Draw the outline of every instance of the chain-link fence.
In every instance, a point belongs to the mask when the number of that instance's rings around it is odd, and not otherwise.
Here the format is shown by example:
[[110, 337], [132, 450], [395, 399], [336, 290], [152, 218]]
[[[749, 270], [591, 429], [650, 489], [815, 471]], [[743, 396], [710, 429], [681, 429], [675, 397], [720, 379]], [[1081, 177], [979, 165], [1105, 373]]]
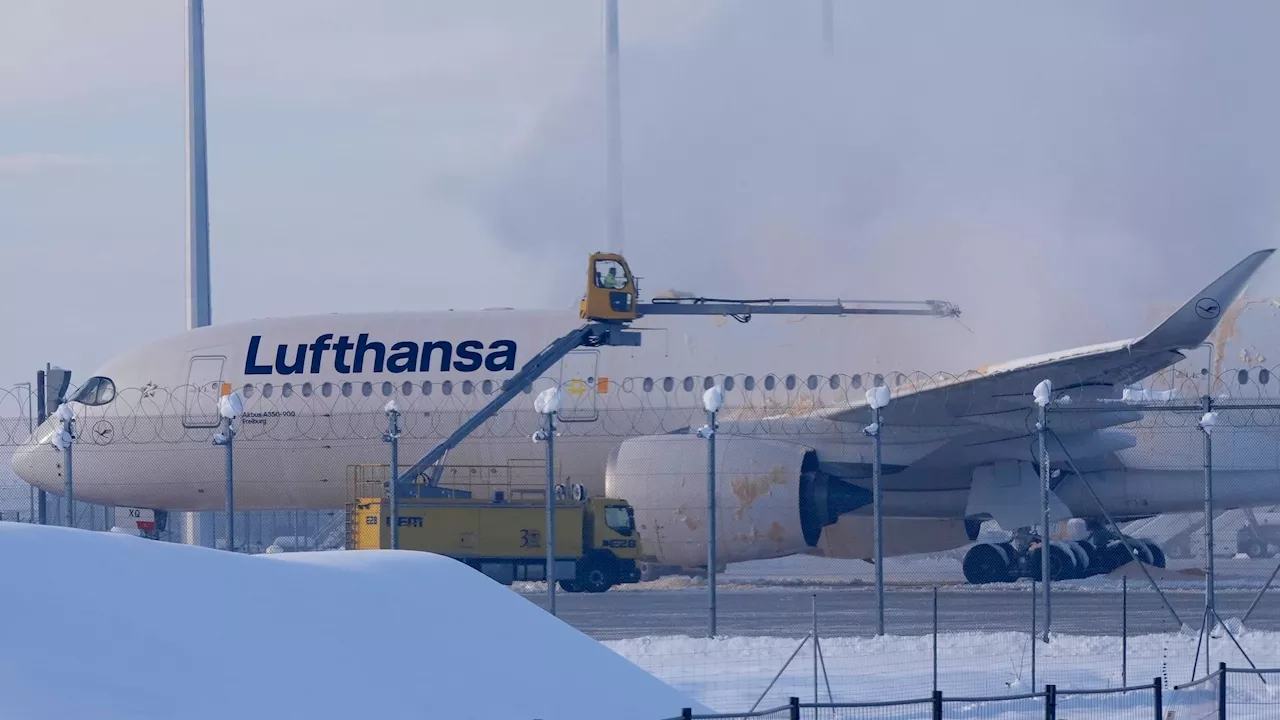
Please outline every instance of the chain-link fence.
[[[1264, 509], [1280, 503], [1280, 397], [1270, 369], [1252, 368], [1213, 377], [1169, 371], [1121, 393], [1087, 379], [1056, 377], [1045, 430], [1050, 464], [1042, 468], [1033, 374], [992, 387], [987, 376], [912, 373], [631, 378], [543, 378], [413, 483], [514, 500], [545, 482], [545, 448], [530, 439], [542, 424], [530, 401], [543, 388], [560, 386], [564, 399], [557, 420], [555, 481], [631, 504], [645, 575], [603, 593], [564, 592], [556, 614], [704, 704], [724, 713], [778, 705], [794, 695], [811, 702], [846, 703], [918, 699], [936, 690], [951, 698], [1017, 696], [1053, 686], [1086, 716], [1125, 711], [1122, 699], [1079, 700], [1073, 689], [1117, 689], [1157, 676], [1168, 689], [1223, 661], [1242, 668], [1280, 665], [1280, 604], [1263, 591], [1278, 563], [1280, 523]], [[348, 548], [353, 535], [348, 508], [359, 497], [382, 497], [390, 480], [385, 403], [394, 398], [401, 414], [400, 467], [417, 460], [497, 393], [501, 379], [457, 382], [262, 383], [232, 388], [244, 401], [234, 442], [235, 551], [253, 552]], [[224, 450], [215, 445], [221, 382], [181, 388], [98, 388], [86, 402], [72, 402], [78, 431], [72, 443], [77, 527], [98, 530], [120, 526], [125, 506], [171, 510], [154, 536], [181, 541], [185, 511], [203, 511], [218, 546], [225, 547]], [[62, 524], [62, 453], [52, 444], [58, 421], [32, 418], [29, 389], [0, 394], [0, 445], [13, 454], [13, 471], [45, 489], [49, 524]], [[882, 419], [884, 634], [878, 636], [871, 490], [876, 469], [865, 392], [879, 385], [893, 389]], [[708, 638], [707, 441], [695, 432], [709, 421], [701, 395], [710, 386], [724, 389], [724, 406], [716, 412], [717, 635]], [[1039, 487], [1044, 475], [1064, 518], [1050, 523], [1051, 584], [1047, 618], [1040, 566]], [[16, 480], [0, 487], [0, 514], [25, 522], [37, 516], [35, 489]], [[1208, 558], [1216, 558], [1212, 617], [1205, 612]], [[543, 583], [516, 582], [514, 589], [543, 604]], [[1214, 486], [1214, 522], [1203, 524], [1207, 477]], [[995, 517], [1016, 517], [1031, 501], [1036, 517], [1006, 524]], [[1263, 703], [1270, 685], [1240, 690]], [[405, 547], [423, 540], [407, 527]]]

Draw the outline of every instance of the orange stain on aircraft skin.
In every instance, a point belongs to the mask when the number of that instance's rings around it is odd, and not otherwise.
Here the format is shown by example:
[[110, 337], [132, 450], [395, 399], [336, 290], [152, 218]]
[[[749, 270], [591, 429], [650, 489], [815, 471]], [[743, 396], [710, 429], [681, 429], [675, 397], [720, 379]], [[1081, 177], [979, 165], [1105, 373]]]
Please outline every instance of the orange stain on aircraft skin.
[[739, 500], [739, 506], [735, 513], [735, 519], [741, 519], [746, 511], [759, 498], [770, 494], [774, 486], [785, 486], [787, 482], [782, 467], [776, 467], [760, 476], [755, 481], [743, 475], [731, 481], [731, 488], [734, 495]]

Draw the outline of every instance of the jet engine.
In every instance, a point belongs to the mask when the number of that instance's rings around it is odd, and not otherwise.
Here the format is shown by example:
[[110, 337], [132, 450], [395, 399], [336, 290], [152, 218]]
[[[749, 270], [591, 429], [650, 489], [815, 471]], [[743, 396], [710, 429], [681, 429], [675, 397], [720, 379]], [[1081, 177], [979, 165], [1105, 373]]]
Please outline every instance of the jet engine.
[[[748, 436], [716, 435], [717, 560], [721, 563], [785, 556], [817, 547], [823, 528], [836, 522], [841, 515], [871, 503], [871, 492], [819, 471], [815, 449], [787, 441]], [[610, 456], [606, 471], [606, 494], [628, 500], [635, 509], [636, 524], [646, 553], [661, 564], [688, 567], [707, 565], [708, 482], [708, 441], [691, 433], [631, 438], [621, 443]]]

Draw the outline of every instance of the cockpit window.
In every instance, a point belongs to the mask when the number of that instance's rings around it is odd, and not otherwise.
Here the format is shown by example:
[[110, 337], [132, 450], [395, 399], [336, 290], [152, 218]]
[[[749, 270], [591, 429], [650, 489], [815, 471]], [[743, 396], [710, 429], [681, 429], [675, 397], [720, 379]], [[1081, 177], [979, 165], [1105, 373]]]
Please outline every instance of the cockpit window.
[[628, 283], [627, 273], [619, 262], [612, 260], [597, 260], [594, 264], [594, 275], [596, 287], [620, 290], [626, 288]]
[[87, 406], [98, 406], [107, 404], [113, 401], [116, 395], [116, 389], [112, 379], [100, 376], [96, 376], [89, 379], [85, 383], [71, 400]]
[[631, 535], [634, 529], [634, 522], [633, 509], [628, 506], [606, 506], [605, 511], [605, 523], [609, 528], [622, 535], [627, 536]]

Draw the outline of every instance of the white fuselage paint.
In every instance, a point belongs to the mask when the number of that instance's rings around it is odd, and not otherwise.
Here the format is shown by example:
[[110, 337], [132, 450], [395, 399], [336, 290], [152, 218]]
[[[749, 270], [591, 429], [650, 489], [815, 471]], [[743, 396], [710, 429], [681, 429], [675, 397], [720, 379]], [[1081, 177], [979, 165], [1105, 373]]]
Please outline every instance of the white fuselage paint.
[[[223, 508], [224, 451], [210, 443], [217, 426], [217, 388], [225, 382], [246, 396], [236, 447], [236, 502], [238, 509], [341, 508], [353, 498], [353, 467], [389, 463], [384, 406], [388, 386], [405, 416], [400, 462], [406, 468], [491, 399], [498, 386], [547, 344], [581, 323], [574, 311], [496, 311], [325, 315], [261, 320], [195, 329], [111, 361], [94, 373], [112, 379], [119, 395], [105, 406], [75, 406], [81, 435], [74, 449], [76, 497], [89, 502], [173, 510], [213, 510]], [[720, 420], [763, 419], [812, 404], [838, 406], [859, 401], [879, 370], [852, 362], [839, 319], [806, 318], [806, 324], [761, 317], [746, 326], [716, 318], [645, 318], [642, 347], [577, 350], [449, 455], [442, 485], [475, 488], [542, 485], [544, 447], [529, 438], [540, 422], [531, 405], [536, 392], [557, 382], [566, 388], [559, 424], [557, 475], [562, 483], [582, 483], [593, 495], [605, 492], [604, 470], [609, 452], [628, 437], [675, 431], [706, 422], [701, 400], [705, 376], [733, 377]], [[908, 490], [884, 492], [887, 529], [887, 554], [949, 548], [967, 543], [962, 527], [972, 463], [941, 468], [920, 463], [893, 481]], [[1188, 455], [1173, 466], [1135, 473], [1113, 468], [1099, 484], [1109, 511], [1151, 513], [1197, 509], [1199, 459]], [[786, 438], [817, 448], [824, 460], [870, 461], [871, 441], [853, 424], [814, 419]], [[55, 494], [63, 490], [59, 453], [48, 444], [52, 420], [13, 459], [15, 471], [27, 481]], [[864, 509], [825, 530], [821, 550], [834, 556], [866, 557], [870, 535]], [[1262, 460], [1221, 487], [1241, 502], [1279, 502], [1274, 461]], [[884, 463], [910, 465], [972, 427], [938, 426], [919, 433], [919, 441], [884, 445]], [[662, 506], [663, 487], [634, 487], [624, 496], [639, 509]], [[1068, 485], [1062, 499], [1081, 516], [1097, 514], [1092, 499]], [[751, 350], [760, 343], [786, 351], [788, 368], [768, 367], [760, 358], [776, 354]], [[340, 354], [335, 345], [344, 336], [353, 346], [362, 335], [383, 348]], [[1150, 462], [1140, 434], [1138, 447], [1124, 452], [1132, 466]], [[1181, 446], [1199, 447], [1198, 430], [1187, 427]], [[1265, 440], [1276, 453], [1273, 432]], [[841, 375], [838, 388], [827, 380]]]

